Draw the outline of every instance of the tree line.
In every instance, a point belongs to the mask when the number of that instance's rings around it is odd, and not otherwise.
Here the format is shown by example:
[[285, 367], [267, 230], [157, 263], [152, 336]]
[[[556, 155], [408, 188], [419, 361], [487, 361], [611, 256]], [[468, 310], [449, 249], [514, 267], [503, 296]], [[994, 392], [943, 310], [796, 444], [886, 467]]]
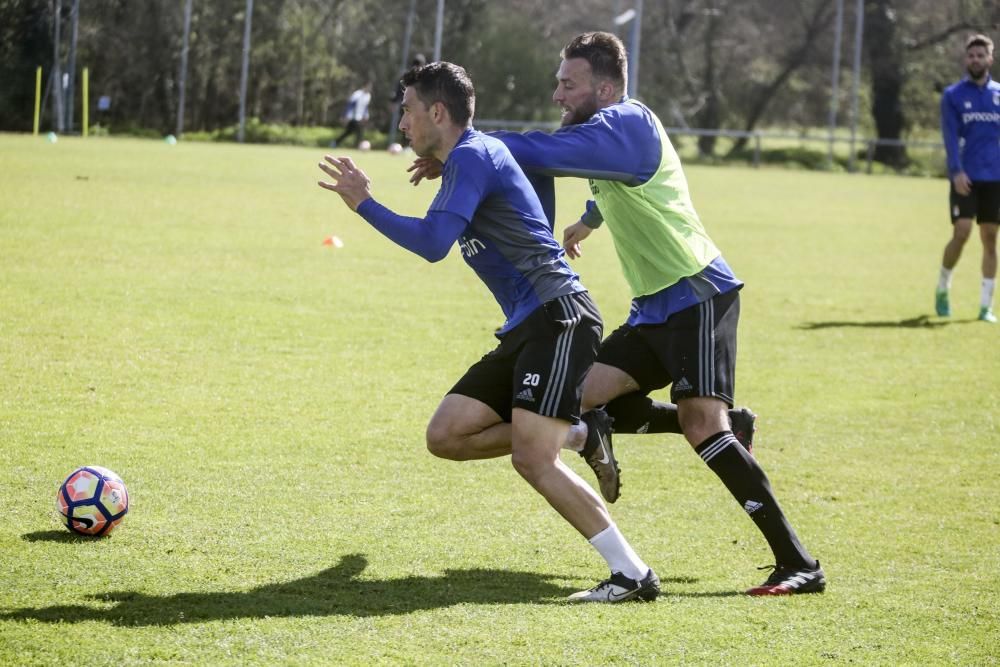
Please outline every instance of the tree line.
[[[655, 109], [668, 125], [708, 129], [815, 128], [827, 125], [831, 107], [831, 68], [838, 4], [832, 0], [646, 0], [643, 4], [638, 97]], [[246, 114], [263, 122], [302, 126], [334, 125], [349, 94], [366, 81], [373, 81], [372, 125], [387, 131], [391, 117], [390, 102], [405, 63], [415, 53], [433, 54], [437, 0], [255, 0], [253, 9]], [[576, 33], [596, 29], [614, 30], [614, 14], [632, 3], [585, 0], [539, 3], [534, 0], [446, 0], [441, 57], [465, 66], [477, 87], [477, 117], [534, 122], [554, 121], [559, 115], [550, 100], [560, 48]], [[984, 31], [999, 42], [1000, 4], [992, 0], [864, 0], [860, 128], [866, 135], [898, 140], [937, 131], [939, 91], [962, 76], [962, 41], [971, 32]], [[86, 0], [79, 3], [75, 64], [90, 69], [90, 119], [116, 132], [152, 130], [165, 134], [174, 131], [177, 114], [185, 0]], [[234, 125], [237, 120], [246, 0], [193, 0], [185, 92], [185, 127], [190, 130], [213, 130]], [[47, 77], [53, 71], [55, 11], [59, 4], [63, 70], [69, 55], [70, 0], [0, 0], [0, 130], [31, 131], [37, 66], [43, 67]], [[844, 1], [840, 86], [835, 108], [841, 128], [849, 122], [856, 1]], [[906, 163], [905, 150], [901, 146], [881, 145], [875, 158], [898, 167]], [[415, 9], [409, 53], [402, 52], [411, 1]], [[703, 154], [718, 150], [713, 136], [698, 141]], [[94, 103], [103, 95], [111, 106], [98, 114]], [[47, 104], [42, 126], [51, 125], [53, 104]], [[74, 96], [78, 125], [80, 94]]]

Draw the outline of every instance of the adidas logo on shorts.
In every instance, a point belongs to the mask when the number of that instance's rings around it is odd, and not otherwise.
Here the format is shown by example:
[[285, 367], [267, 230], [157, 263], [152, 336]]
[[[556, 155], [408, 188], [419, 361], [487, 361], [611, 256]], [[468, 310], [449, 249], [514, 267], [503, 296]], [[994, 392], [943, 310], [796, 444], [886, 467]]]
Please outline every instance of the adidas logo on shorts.
[[515, 399], [530, 402], [534, 402], [535, 400], [532, 392], [530, 388], [525, 388], [516, 395]]

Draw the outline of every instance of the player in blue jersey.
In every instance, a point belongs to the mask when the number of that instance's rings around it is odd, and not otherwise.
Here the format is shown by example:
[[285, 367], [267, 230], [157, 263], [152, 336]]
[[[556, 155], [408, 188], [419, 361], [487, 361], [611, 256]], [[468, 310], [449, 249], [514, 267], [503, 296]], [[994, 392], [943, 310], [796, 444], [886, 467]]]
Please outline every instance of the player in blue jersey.
[[[598, 358], [584, 385], [584, 426], [575, 431], [586, 458], [589, 452], [610, 452], [611, 419], [617, 432], [643, 433], [672, 430], [662, 426], [677, 416], [686, 439], [706, 464], [716, 474], [759, 529], [775, 556], [775, 569], [766, 582], [747, 591], [750, 595], [778, 595], [824, 591], [825, 572], [801, 543], [784, 514], [759, 463], [736, 441], [727, 412], [733, 405], [740, 282], [706, 232], [692, 204], [681, 163], [656, 115], [646, 106], [625, 96], [626, 54], [620, 39], [610, 33], [582, 33], [563, 49], [553, 100], [563, 109], [562, 128], [555, 132], [496, 133], [527, 172], [588, 178], [594, 197], [580, 221], [565, 229], [564, 246], [571, 257], [581, 254], [580, 243], [603, 223], [609, 230], [633, 297], [629, 319], [603, 342]], [[677, 408], [652, 400], [647, 394], [669, 385]], [[413, 180], [434, 174], [433, 165], [417, 163]]]
[[949, 294], [953, 272], [966, 242], [971, 234], [973, 218], [977, 221], [983, 246], [981, 294], [979, 320], [997, 323], [992, 307], [997, 268], [997, 237], [1000, 224], [1000, 84], [990, 77], [990, 68], [993, 63], [993, 41], [979, 33], [966, 40], [965, 65], [968, 76], [945, 90], [941, 99], [942, 134], [947, 154], [947, 163], [950, 180], [950, 203], [953, 234], [945, 248], [936, 293], [936, 314], [947, 317], [951, 314]]
[[569, 596], [572, 601], [620, 602], [627, 600], [654, 600], [659, 592], [659, 579], [634, 551], [613, 522], [599, 496], [558, 457], [571, 425], [579, 420], [583, 381], [594, 360], [602, 333], [601, 318], [588, 293], [566, 261], [533, 187], [502, 143], [471, 128], [475, 93], [465, 70], [451, 63], [439, 62], [411, 69], [403, 78], [404, 92], [400, 125], [418, 156], [434, 157], [444, 164], [440, 189], [424, 218], [402, 217], [379, 204], [371, 195], [369, 178], [348, 158], [327, 157], [320, 167], [331, 180], [318, 183], [341, 196], [344, 202], [390, 240], [432, 262], [443, 259], [457, 241], [465, 260], [494, 295], [507, 320], [497, 333], [500, 345], [472, 366], [441, 401], [426, 430], [427, 446], [437, 456], [453, 460], [493, 458], [510, 454], [516, 471], [604, 556], [612, 575], [591, 589]]

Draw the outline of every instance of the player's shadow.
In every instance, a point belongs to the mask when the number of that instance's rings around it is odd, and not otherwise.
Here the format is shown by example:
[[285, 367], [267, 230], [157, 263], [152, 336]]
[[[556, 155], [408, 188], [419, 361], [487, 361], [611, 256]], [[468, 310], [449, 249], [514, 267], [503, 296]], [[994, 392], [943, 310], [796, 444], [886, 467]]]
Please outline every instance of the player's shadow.
[[359, 579], [368, 564], [363, 554], [343, 556], [337, 565], [311, 576], [283, 583], [271, 584], [240, 592], [177, 593], [170, 595], [149, 595], [137, 592], [115, 592], [90, 596], [95, 600], [109, 604], [103, 606], [65, 605], [16, 609], [0, 613], [0, 620], [30, 620], [54, 623], [101, 621], [121, 626], [160, 626], [184, 623], [245, 618], [345, 615], [356, 616], [374, 616], [395, 615], [468, 603], [476, 604], [551, 603], [575, 590], [551, 582], [555, 575], [492, 569], [446, 570], [442, 576], [415, 576], [383, 580]]
[[[89, 596], [104, 606], [66, 605], [0, 611], [0, 620], [69, 623], [99, 621], [121, 626], [162, 626], [186, 623], [247, 618], [345, 615], [364, 617], [407, 614], [416, 611], [442, 608], [464, 603], [477, 604], [564, 604], [565, 597], [576, 590], [552, 583], [558, 576], [526, 572], [490, 569], [448, 570], [441, 576], [414, 576], [385, 580], [358, 579], [369, 563], [362, 554], [343, 556], [338, 564], [312, 576], [283, 583], [271, 584], [240, 592], [178, 593], [170, 595], [149, 595], [137, 592], [112, 592]], [[665, 591], [664, 595], [682, 597], [726, 597], [740, 595], [734, 591], [678, 593]], [[662, 583], [691, 584], [698, 580], [686, 577], [663, 578]]]
[[970, 322], [976, 320], [932, 320], [930, 316], [925, 314], [903, 320], [865, 321], [843, 321], [809, 322], [801, 324], [797, 328], [808, 331], [832, 328], [902, 328], [930, 330], [960, 323]]

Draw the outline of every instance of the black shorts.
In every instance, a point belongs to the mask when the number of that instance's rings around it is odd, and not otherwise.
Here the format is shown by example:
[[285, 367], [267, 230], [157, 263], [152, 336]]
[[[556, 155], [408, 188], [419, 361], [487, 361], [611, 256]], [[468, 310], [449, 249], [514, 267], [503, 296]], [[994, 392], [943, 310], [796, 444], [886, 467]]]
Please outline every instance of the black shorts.
[[1000, 181], [980, 181], [972, 183], [971, 193], [967, 195], [961, 195], [957, 193], [952, 182], [950, 189], [950, 197], [951, 219], [953, 224], [958, 218], [975, 218], [979, 224], [988, 223], [996, 224], [1000, 222]]
[[603, 330], [601, 315], [587, 292], [579, 292], [546, 302], [512, 330], [503, 335], [499, 346], [473, 365], [448, 393], [464, 395], [481, 401], [493, 409], [506, 422], [511, 422], [513, 406], [544, 416], [558, 418], [575, 424], [579, 422], [583, 380], [595, 361]]
[[739, 290], [734, 289], [671, 315], [664, 324], [631, 326], [627, 324], [621, 326], [602, 343], [598, 356], [598, 362], [615, 367], [629, 374], [639, 385], [642, 392], [648, 393], [671, 384], [671, 398], [673, 402], [692, 397], [717, 397], [732, 407], [734, 403], [737, 329], [740, 309]]

